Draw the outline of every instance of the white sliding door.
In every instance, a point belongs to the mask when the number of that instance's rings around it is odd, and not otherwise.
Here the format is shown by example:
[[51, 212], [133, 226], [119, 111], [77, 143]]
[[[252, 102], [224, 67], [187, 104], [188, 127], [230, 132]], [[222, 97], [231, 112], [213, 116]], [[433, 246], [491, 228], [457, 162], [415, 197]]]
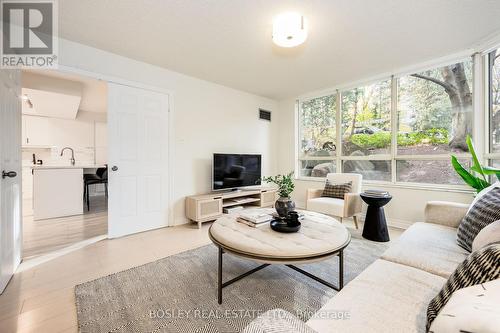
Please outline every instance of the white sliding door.
[[157, 228], [168, 226], [168, 181], [169, 177], [168, 162], [168, 122], [169, 102], [168, 95], [160, 93], [113, 83], [108, 84], [108, 93], [109, 187], [108, 235], [113, 238]]
[[21, 173], [21, 139], [22, 135], [21, 122], [21, 101], [20, 96], [21, 92], [19, 84], [20, 78], [20, 70], [0, 70], [0, 194], [0, 293], [2, 293], [20, 262], [21, 258], [22, 236], [21, 232], [22, 228], [21, 205], [22, 198]]

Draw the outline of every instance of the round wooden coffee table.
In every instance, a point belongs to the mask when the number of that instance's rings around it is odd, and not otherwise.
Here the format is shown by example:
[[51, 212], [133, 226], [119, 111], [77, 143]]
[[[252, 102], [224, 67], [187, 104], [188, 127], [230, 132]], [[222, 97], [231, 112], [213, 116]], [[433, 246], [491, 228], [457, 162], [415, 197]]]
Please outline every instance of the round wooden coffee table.
[[[350, 242], [351, 236], [347, 228], [334, 218], [318, 213], [307, 211], [299, 211], [305, 215], [301, 222], [301, 229], [295, 233], [280, 233], [272, 230], [269, 225], [253, 228], [236, 221], [237, 214], [224, 216], [215, 221], [209, 229], [209, 237], [218, 248], [218, 303], [222, 304], [222, 289], [227, 286], [271, 264], [283, 264], [335, 290], [341, 290], [343, 286], [343, 251]], [[295, 266], [294, 264], [310, 263], [327, 259], [333, 256], [339, 256], [339, 277], [337, 286]], [[222, 282], [223, 254], [227, 253], [263, 264], [251, 270], [226, 282]], [[265, 208], [261, 211], [272, 214], [275, 209]]]

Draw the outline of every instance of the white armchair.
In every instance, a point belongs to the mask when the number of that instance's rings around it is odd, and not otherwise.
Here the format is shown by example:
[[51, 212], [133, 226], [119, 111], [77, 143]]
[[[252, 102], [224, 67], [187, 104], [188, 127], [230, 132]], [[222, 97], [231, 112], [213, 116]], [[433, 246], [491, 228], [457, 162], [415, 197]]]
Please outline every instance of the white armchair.
[[352, 182], [352, 188], [351, 192], [345, 194], [344, 199], [340, 199], [327, 197], [321, 197], [323, 189], [308, 189], [306, 197], [306, 209], [332, 216], [339, 217], [342, 223], [342, 218], [352, 217], [357, 230], [358, 228], [357, 214], [362, 213], [362, 201], [360, 196], [362, 183], [362, 175], [358, 174], [344, 173], [330, 173], [325, 177], [333, 184], [338, 184]]

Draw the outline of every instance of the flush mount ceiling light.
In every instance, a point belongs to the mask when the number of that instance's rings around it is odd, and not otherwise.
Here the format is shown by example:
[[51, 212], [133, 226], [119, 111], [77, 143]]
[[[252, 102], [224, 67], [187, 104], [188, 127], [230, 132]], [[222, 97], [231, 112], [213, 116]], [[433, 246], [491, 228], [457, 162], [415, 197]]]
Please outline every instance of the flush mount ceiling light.
[[294, 12], [289, 12], [278, 15], [273, 22], [273, 33], [272, 38], [274, 43], [279, 46], [284, 47], [294, 47], [304, 43], [307, 37], [307, 23], [304, 17], [298, 13]]

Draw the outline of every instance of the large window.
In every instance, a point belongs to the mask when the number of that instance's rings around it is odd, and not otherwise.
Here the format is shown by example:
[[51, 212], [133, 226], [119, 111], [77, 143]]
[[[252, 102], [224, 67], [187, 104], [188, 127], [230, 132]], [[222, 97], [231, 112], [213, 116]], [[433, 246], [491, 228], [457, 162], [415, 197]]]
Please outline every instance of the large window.
[[[408, 75], [381, 80], [372, 84], [339, 91], [335, 94], [299, 102], [299, 175], [303, 177], [324, 177], [326, 173], [338, 171], [360, 173], [368, 180], [394, 182], [457, 185], [464, 184], [450, 165], [450, 154], [455, 154], [463, 164], [469, 164], [466, 137], [473, 133], [473, 87], [472, 82], [473, 62], [472, 57], [466, 60]], [[500, 78], [500, 60], [490, 54], [492, 79], [492, 109], [491, 113], [492, 133], [493, 151], [500, 151]], [[495, 141], [495, 134], [499, 139]]]
[[402, 77], [398, 81], [398, 154], [409, 155], [431, 155], [467, 152], [467, 147], [465, 141], [467, 134], [472, 134], [472, 60], [466, 61]]
[[325, 177], [327, 173], [337, 171], [335, 160], [337, 136], [336, 138], [336, 104], [337, 98], [336, 94], [320, 97], [300, 102], [299, 129], [299, 174], [303, 177]]
[[[398, 122], [397, 143], [397, 181], [439, 184], [462, 184], [450, 164], [450, 153], [460, 156], [468, 152], [466, 138], [468, 134], [472, 135], [473, 118], [472, 105], [472, 59], [465, 61], [405, 76], [398, 79], [397, 107]], [[431, 155], [433, 160], [428, 160]]]
[[[391, 165], [390, 161], [391, 145], [391, 78], [372, 84], [340, 92], [342, 103], [341, 107], [342, 129], [341, 137], [342, 143], [342, 172], [361, 173], [365, 179], [370, 180], [391, 181]], [[367, 159], [363, 156], [374, 156]]]
[[342, 104], [342, 152], [344, 156], [390, 154], [391, 138], [391, 80], [386, 80], [378, 83], [341, 92]]

